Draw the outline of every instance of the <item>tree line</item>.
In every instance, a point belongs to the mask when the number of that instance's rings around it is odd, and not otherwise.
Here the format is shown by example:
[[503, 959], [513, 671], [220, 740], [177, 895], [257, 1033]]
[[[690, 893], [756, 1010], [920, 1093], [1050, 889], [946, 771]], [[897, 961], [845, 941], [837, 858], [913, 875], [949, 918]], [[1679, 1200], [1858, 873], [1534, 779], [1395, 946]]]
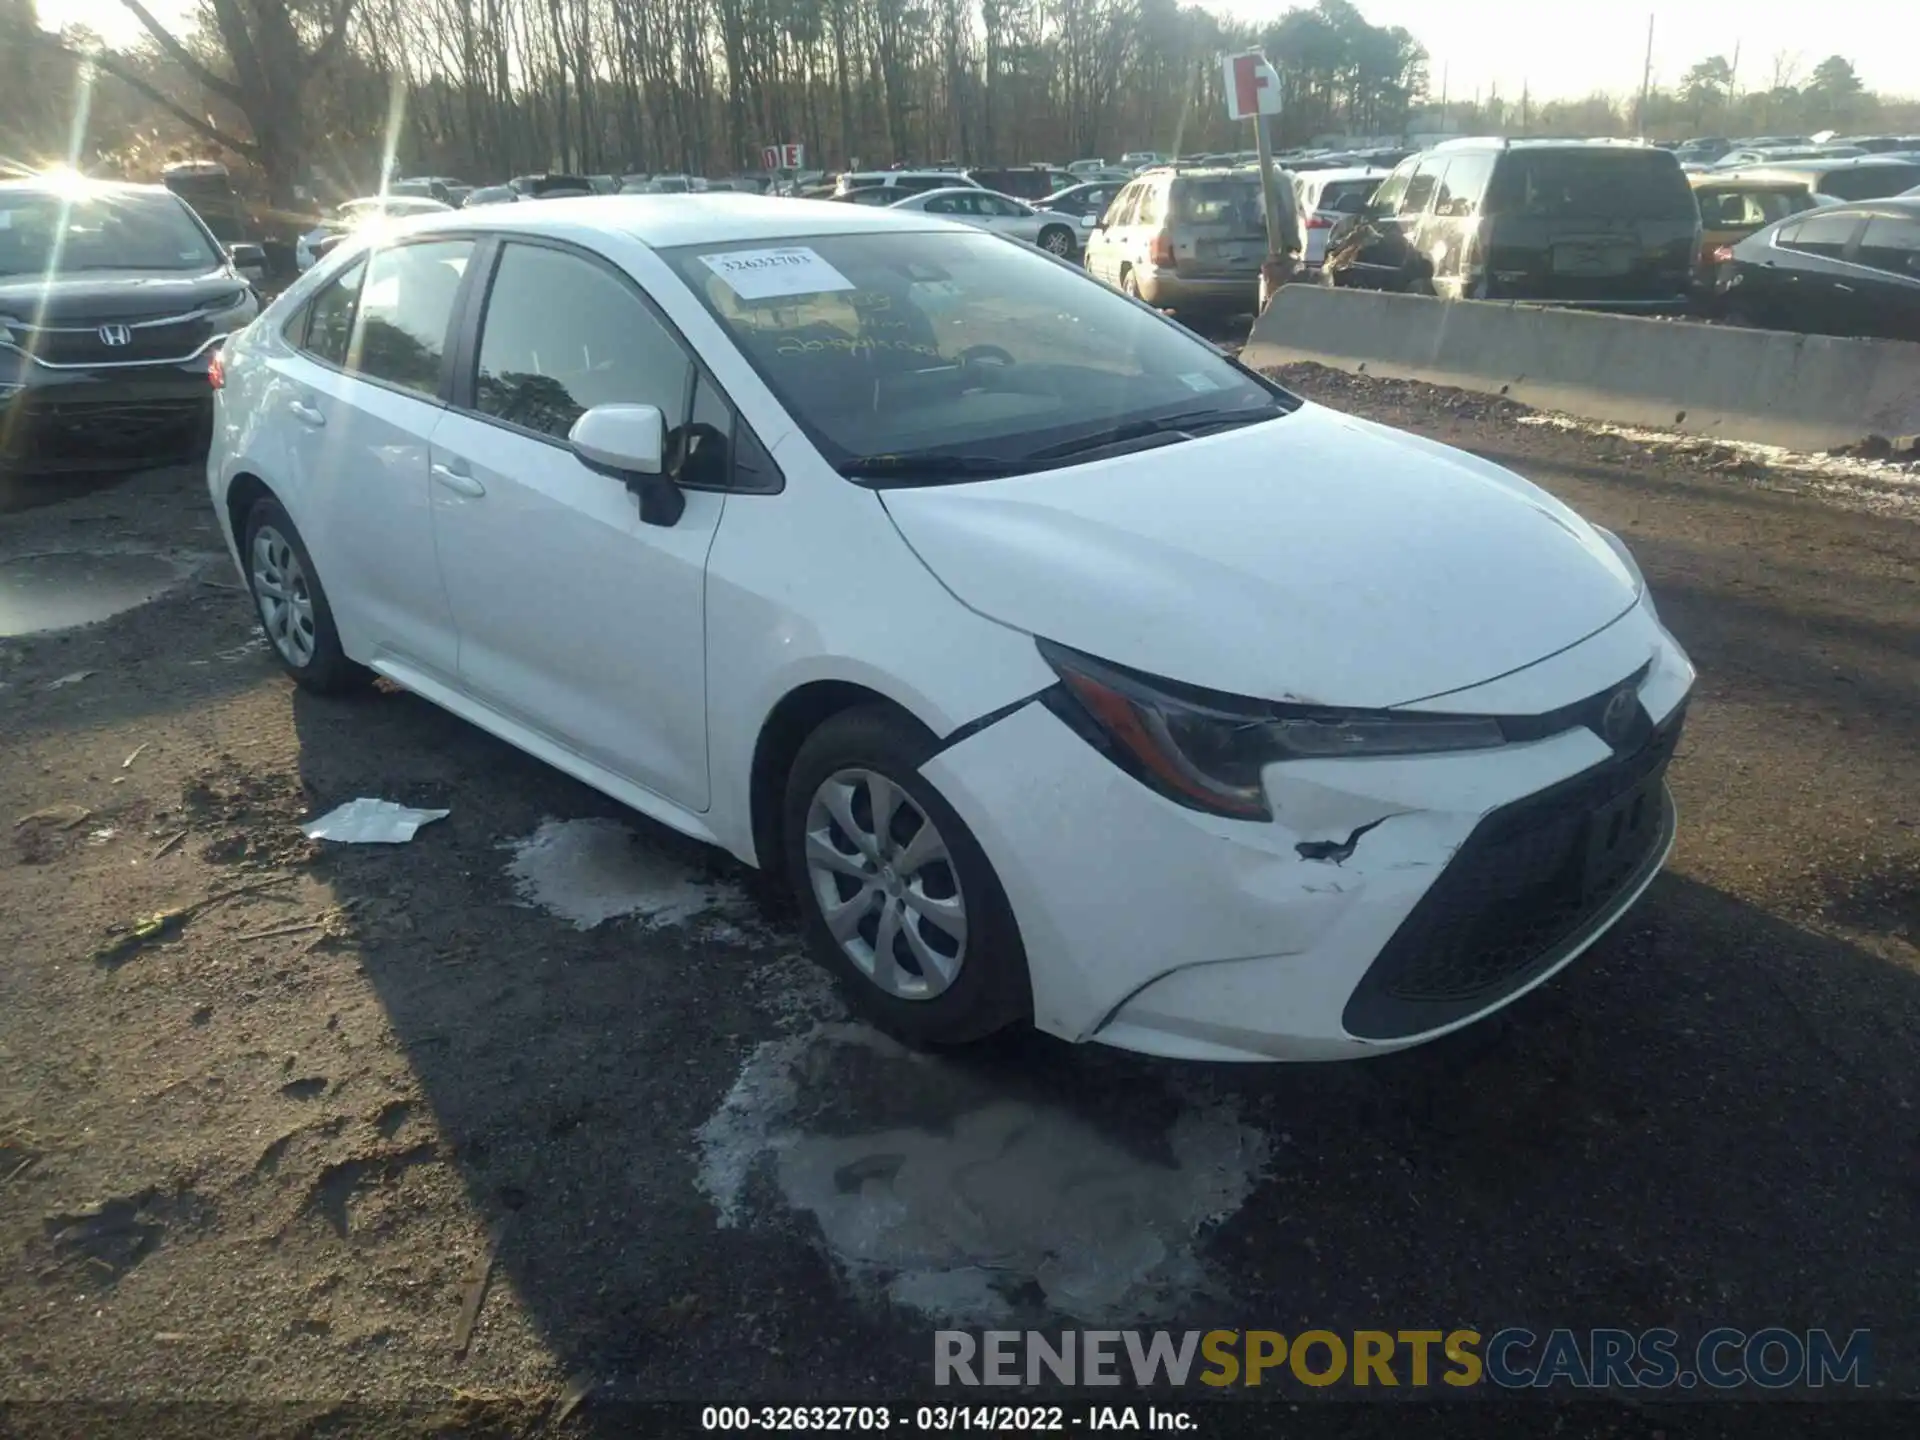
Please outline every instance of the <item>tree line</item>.
[[166, 160], [208, 155], [228, 160], [273, 205], [292, 209], [372, 189], [385, 167], [482, 183], [532, 171], [728, 173], [758, 166], [763, 145], [800, 141], [812, 166], [1058, 161], [1146, 148], [1171, 153], [1249, 148], [1249, 128], [1225, 119], [1220, 56], [1259, 47], [1280, 74], [1284, 106], [1276, 137], [1283, 146], [1339, 134], [1389, 137], [1424, 131], [1679, 136], [1920, 123], [1920, 111], [1866, 94], [1843, 57], [1824, 60], [1803, 78], [1783, 56], [1743, 90], [1728, 59], [1702, 61], [1671, 90], [1536, 103], [1529, 94], [1435, 101], [1426, 50], [1404, 28], [1373, 26], [1350, 0], [1321, 0], [1254, 27], [1177, 0], [544, 0], [205, 0], [192, 24], [168, 27], [139, 0], [119, 0], [141, 25], [141, 42], [115, 50], [83, 31], [42, 32], [30, 0], [0, 0], [0, 161], [26, 165], [69, 156], [92, 171], [150, 178]]
[[[724, 173], [758, 166], [765, 144], [803, 142], [813, 166], [1057, 161], [1141, 149], [1177, 152], [1251, 146], [1248, 128], [1225, 120], [1220, 56], [1261, 46], [1283, 78], [1286, 141], [1348, 130], [1397, 133], [1425, 88], [1426, 53], [1404, 29], [1372, 26], [1349, 0], [1323, 0], [1257, 28], [1175, 0], [733, 0], [210, 0], [194, 26], [171, 30], [137, 0], [121, 0], [143, 26], [144, 42], [116, 53], [80, 31], [34, 42], [35, 98], [0, 87], [0, 155], [63, 144], [82, 89], [91, 108], [86, 160], [135, 170], [170, 152], [213, 147], [258, 169], [267, 189], [284, 199], [309, 176], [364, 189], [390, 140], [401, 169], [483, 181], [533, 171]], [[33, 29], [31, 0], [0, 0], [0, 28]]]

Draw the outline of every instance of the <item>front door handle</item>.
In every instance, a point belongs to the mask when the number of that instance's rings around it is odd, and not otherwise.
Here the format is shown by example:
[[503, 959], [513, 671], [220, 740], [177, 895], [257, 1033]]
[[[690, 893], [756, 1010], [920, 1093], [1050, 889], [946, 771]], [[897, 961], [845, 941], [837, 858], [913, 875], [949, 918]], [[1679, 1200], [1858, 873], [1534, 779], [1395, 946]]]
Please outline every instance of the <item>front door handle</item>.
[[300, 400], [289, 401], [288, 409], [299, 421], [313, 428], [322, 428], [326, 423], [326, 417], [319, 409]]
[[465, 471], [463, 463], [457, 462], [462, 468], [455, 468], [454, 464], [436, 463], [430, 465], [430, 473], [434, 481], [453, 492], [468, 497], [481, 497], [486, 493], [485, 486], [477, 479]]

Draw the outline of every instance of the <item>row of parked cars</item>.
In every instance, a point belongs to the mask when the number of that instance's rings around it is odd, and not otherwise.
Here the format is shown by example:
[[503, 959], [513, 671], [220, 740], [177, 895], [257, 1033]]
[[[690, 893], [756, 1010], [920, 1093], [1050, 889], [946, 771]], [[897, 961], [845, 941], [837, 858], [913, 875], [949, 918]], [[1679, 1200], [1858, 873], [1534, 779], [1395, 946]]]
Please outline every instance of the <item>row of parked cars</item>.
[[[1536, 301], [1657, 314], [1713, 313], [1764, 325], [1835, 334], [1920, 339], [1920, 270], [1907, 258], [1919, 237], [1914, 216], [1920, 157], [1893, 152], [1684, 171], [1675, 153], [1658, 147], [1607, 141], [1464, 139], [1441, 143], [1382, 175], [1301, 176], [1310, 260], [1328, 284], [1467, 298]], [[1329, 206], [1323, 187], [1342, 186]]]

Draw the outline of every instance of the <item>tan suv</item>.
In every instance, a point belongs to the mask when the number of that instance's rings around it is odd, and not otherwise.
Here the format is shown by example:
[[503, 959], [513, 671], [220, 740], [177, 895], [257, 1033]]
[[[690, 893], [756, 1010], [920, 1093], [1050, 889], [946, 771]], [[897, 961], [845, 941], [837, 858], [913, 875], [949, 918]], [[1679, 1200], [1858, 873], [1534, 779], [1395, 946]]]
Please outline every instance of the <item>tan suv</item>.
[[1167, 167], [1142, 174], [1122, 190], [1086, 241], [1084, 267], [1096, 278], [1154, 306], [1179, 310], [1253, 310], [1258, 302], [1260, 269], [1266, 246], [1259, 174], [1249, 169]]

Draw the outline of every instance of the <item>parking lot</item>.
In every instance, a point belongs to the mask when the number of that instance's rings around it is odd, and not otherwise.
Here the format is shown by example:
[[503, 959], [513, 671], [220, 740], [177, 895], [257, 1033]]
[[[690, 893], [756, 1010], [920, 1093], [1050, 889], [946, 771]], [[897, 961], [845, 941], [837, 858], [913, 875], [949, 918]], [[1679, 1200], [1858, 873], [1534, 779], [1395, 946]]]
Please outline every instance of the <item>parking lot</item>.
[[[1497, 401], [1312, 371], [1291, 377], [1307, 393], [1508, 463], [1628, 540], [1701, 677], [1672, 781], [1682, 817], [1678, 852], [1643, 904], [1569, 972], [1494, 1021], [1402, 1058], [1340, 1067], [1207, 1068], [1022, 1037], [967, 1056], [915, 1056], [849, 1019], [755, 879], [403, 692], [335, 702], [294, 691], [269, 662], [194, 473], [169, 470], [0, 515], [0, 571], [76, 551], [153, 569], [158, 596], [90, 628], [0, 642], [0, 955], [0, 1388], [17, 1397], [491, 1401], [537, 1419], [568, 1397], [855, 1400], [923, 1391], [938, 1325], [1563, 1326], [1871, 1328], [1880, 1394], [1920, 1396], [1913, 1280], [1920, 1265], [1920, 1075], [1920, 475], [1852, 466], [1771, 467], [1734, 451], [1554, 426]], [[302, 838], [299, 822], [361, 795], [450, 810], [405, 845], [330, 845]], [[146, 946], [124, 943], [142, 916], [199, 904]]]

